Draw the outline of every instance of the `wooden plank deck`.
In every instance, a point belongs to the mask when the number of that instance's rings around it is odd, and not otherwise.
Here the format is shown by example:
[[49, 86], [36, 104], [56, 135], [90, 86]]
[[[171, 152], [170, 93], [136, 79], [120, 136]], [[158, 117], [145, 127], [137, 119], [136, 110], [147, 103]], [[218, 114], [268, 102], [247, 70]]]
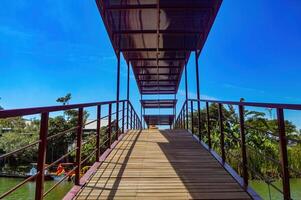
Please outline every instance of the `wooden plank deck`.
[[123, 139], [117, 145], [84, 187], [80, 191], [74, 199], [174, 199], [250, 199], [249, 195], [244, 191], [239, 185], [204, 148], [193, 139], [192, 136], [183, 131], [172, 131], [145, 130], [141, 131], [132, 131], [125, 135]]

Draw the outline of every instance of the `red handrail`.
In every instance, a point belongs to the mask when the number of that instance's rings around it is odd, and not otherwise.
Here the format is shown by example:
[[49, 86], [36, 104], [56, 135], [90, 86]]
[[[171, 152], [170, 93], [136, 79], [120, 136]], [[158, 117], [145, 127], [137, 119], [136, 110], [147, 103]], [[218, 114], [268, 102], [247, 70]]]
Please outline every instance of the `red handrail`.
[[[224, 133], [223, 124], [223, 111], [222, 109], [223, 105], [232, 105], [237, 106], [239, 113], [240, 137], [241, 138], [237, 138], [240, 144], [241, 152], [242, 174], [243, 180], [243, 186], [246, 190], [248, 186], [248, 170], [252, 170], [246, 161], [248, 161], [247, 157], [246, 148], [247, 145], [245, 139], [245, 130], [253, 127], [245, 126], [244, 121], [244, 110], [246, 106], [251, 107], [269, 108], [276, 109], [277, 113], [278, 131], [279, 144], [280, 154], [280, 161], [275, 161], [280, 165], [281, 169], [282, 186], [282, 190], [278, 189], [283, 195], [284, 199], [291, 199], [290, 185], [289, 180], [289, 170], [294, 171], [288, 164], [288, 157], [287, 150], [288, 140], [289, 140], [286, 136], [285, 125], [284, 110], [301, 110], [301, 104], [288, 104], [266, 103], [229, 101], [209, 100], [187, 99], [184, 103], [180, 111], [178, 116], [175, 121], [174, 127], [184, 129], [189, 128], [188, 124], [188, 110], [189, 102], [192, 104], [190, 105], [191, 111], [189, 112], [194, 112], [193, 106], [193, 102], [201, 103], [202, 102], [206, 104], [205, 108], [206, 110], [206, 122], [201, 123], [207, 125], [207, 136], [209, 149], [213, 152], [211, 145], [211, 133], [209, 107], [209, 103], [218, 104], [218, 116], [214, 116], [218, 119], [218, 125], [220, 137], [220, 150], [222, 158], [221, 157], [222, 162], [226, 162], [226, 156], [224, 140], [225, 140], [224, 135], [225, 134], [229, 137], [229, 133]], [[200, 124], [198, 124], [198, 128], [199, 138], [202, 138]], [[191, 129], [193, 133], [194, 127], [193, 120], [191, 120]], [[201, 120], [199, 114], [198, 116], [198, 120]], [[191, 119], [193, 119], [193, 116], [191, 113]], [[271, 185], [275, 188], [277, 186]], [[271, 159], [270, 157], [265, 159]], [[196, 111], [200, 111], [198, 109]], [[277, 159], [273, 159], [274, 161]]]
[[[126, 120], [127, 128], [130, 123], [130, 127], [142, 128], [141, 124], [141, 120], [132, 105], [130, 101], [124, 100], [118, 101], [110, 101], [89, 103], [58, 106], [41, 107], [18, 109], [0, 111], [0, 118], [6, 118], [23, 116], [37, 114], [41, 114], [40, 133], [39, 140], [23, 147], [7, 153], [0, 156], [0, 160], [15, 154], [21, 153], [21, 151], [39, 144], [39, 153], [37, 162], [38, 166], [37, 174], [26, 179], [12, 188], [0, 195], [0, 199], [12, 194], [16, 190], [34, 178], [36, 178], [36, 192], [35, 199], [42, 199], [65, 179], [68, 177], [68, 173], [63, 179], [52, 186], [49, 190], [44, 193], [44, 171], [58, 163], [75, 151], [76, 151], [76, 165], [74, 168], [75, 172], [75, 184], [79, 184], [81, 169], [81, 165], [90, 159], [95, 154], [97, 162], [100, 155], [100, 148], [104, 147], [109, 148], [112, 141], [110, 140], [117, 140], [118, 133], [124, 133], [124, 125]], [[45, 158], [47, 149], [46, 146], [49, 141], [57, 137], [75, 131], [77, 132], [76, 142], [77, 146], [73, 149], [45, 167]], [[69, 129], [55, 134], [51, 136], [48, 136], [49, 113], [53, 112], [69, 110], [72, 109], [78, 109], [78, 125]], [[81, 147], [87, 143], [88, 141], [82, 142], [82, 135], [83, 127], [93, 122], [97, 122], [96, 134], [88, 140], [97, 139], [95, 146], [87, 157], [81, 160]], [[85, 108], [94, 107], [95, 105], [97, 109], [97, 119], [85, 124], [83, 122], [83, 113]], [[108, 138], [100, 145], [100, 121], [105, 118], [109, 118], [108, 131]], [[122, 103], [123, 103], [122, 109], [112, 113], [112, 105]], [[104, 116], [101, 116], [101, 107], [107, 105], [109, 108], [108, 114]], [[113, 115], [117, 116], [122, 111], [122, 118], [112, 124], [112, 119]], [[125, 104], [127, 104], [126, 111], [131, 113], [131, 117], [134, 116], [136, 120], [129, 119], [129, 116], [124, 114]], [[116, 125], [117, 130], [112, 135], [112, 125]], [[121, 126], [117, 125], [122, 121]]]

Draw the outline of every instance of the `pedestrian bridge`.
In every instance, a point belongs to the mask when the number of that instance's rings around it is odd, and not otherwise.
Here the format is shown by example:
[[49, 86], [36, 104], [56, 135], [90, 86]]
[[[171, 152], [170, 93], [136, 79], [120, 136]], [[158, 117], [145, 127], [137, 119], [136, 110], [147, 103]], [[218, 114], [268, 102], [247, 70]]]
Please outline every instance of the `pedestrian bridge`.
[[82, 200], [87, 199], [252, 199], [249, 195], [223, 167], [198, 141], [193, 135], [185, 130], [164, 130], [151, 129], [147, 130], [133, 130], [124, 135], [108, 156], [95, 171], [75, 196], [74, 199]]
[[[38, 146], [37, 173], [29, 177], [0, 195], [0, 199], [7, 197], [30, 181], [36, 181], [35, 200], [41, 200], [74, 173], [74, 186], [64, 199], [225, 199], [261, 199], [249, 186], [250, 175], [264, 181], [287, 200], [291, 200], [290, 181], [290, 173], [293, 169], [289, 166], [287, 149], [288, 139], [286, 134], [284, 110], [301, 110], [301, 105], [297, 105], [204, 100], [200, 98], [200, 88], [198, 59], [220, 8], [222, 0], [149, 0], [145, 1], [127, 0], [96, 0], [96, 4], [117, 58], [116, 100], [112, 101], [0, 111], [0, 119], [33, 115], [39, 115], [39, 140], [20, 148], [0, 155], [1, 161], [11, 156], [21, 155], [26, 149]], [[269, 157], [263, 150], [249, 144], [248, 130], [258, 128], [245, 125], [245, 107], [257, 109], [274, 109], [278, 115], [273, 122], [277, 129], [264, 134], [268, 135], [265, 139], [275, 139], [279, 145], [279, 159]], [[54, 113], [72, 110], [76, 113], [75, 127], [49, 135], [49, 119]], [[252, 166], [250, 159], [251, 151], [276, 166], [282, 181], [281, 187], [276, 185]], [[59, 181], [46, 190], [44, 187], [45, 171], [67, 160], [72, 160], [72, 169]], [[74, 148], [65, 152], [53, 161], [46, 158], [48, 148], [54, 140], [59, 140], [64, 134], [74, 134], [70, 143]], [[196, 99], [189, 99], [187, 65], [192, 54], [195, 63]], [[127, 80], [126, 99], [120, 101], [120, 65], [122, 56], [127, 64]], [[130, 69], [131, 67], [139, 90], [140, 102], [133, 105], [130, 100]], [[185, 99], [182, 105], [178, 104], [177, 96], [183, 72], [184, 73]], [[97, 124], [94, 131], [87, 137], [83, 135], [83, 128], [93, 121]], [[95, 120], [85, 123], [85, 111], [94, 109]], [[225, 114], [230, 105], [234, 118], [231, 123], [235, 128], [230, 128], [229, 117]], [[82, 152], [86, 144], [90, 144], [91, 152], [87, 155]], [[167, 126], [170, 130], [147, 129], [155, 126]], [[102, 127], [102, 119], [107, 119], [109, 125]], [[140, 115], [134, 110], [135, 105], [140, 107]], [[234, 158], [237, 163], [232, 169], [230, 165]], [[157, 112], [147, 113], [149, 109], [157, 109]], [[85, 174], [81, 169], [91, 166]], [[163, 100], [160, 95], [165, 95]], [[231, 131], [235, 129], [235, 134]]]

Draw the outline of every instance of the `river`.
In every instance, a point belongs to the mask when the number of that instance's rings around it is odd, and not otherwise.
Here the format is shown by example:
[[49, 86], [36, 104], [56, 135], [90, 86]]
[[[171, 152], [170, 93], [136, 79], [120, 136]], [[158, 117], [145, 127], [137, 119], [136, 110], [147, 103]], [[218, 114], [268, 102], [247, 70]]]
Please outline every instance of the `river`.
[[[23, 199], [29, 200], [34, 199], [35, 193], [35, 182], [29, 182], [23, 186], [7, 197], [4, 199], [11, 200], [25, 200]], [[63, 182], [47, 195], [45, 199], [52, 200], [62, 199], [65, 195], [71, 188], [74, 184], [72, 182], [64, 181]], [[0, 181], [0, 192], [1, 194], [13, 187], [25, 179], [11, 178], [2, 178], [1, 176]], [[45, 190], [43, 191], [47, 191], [50, 187], [56, 183], [56, 181], [45, 181]]]
[[[19, 200], [24, 199], [29, 200], [34, 199], [35, 191], [35, 182], [29, 182], [5, 199], [10, 200]], [[53, 200], [62, 199], [67, 192], [71, 189], [73, 183], [71, 182], [64, 181], [56, 188], [50, 193], [46, 197], [46, 199]], [[268, 185], [261, 181], [251, 181], [250, 184], [253, 189], [264, 199], [269, 199], [269, 190]], [[8, 178], [0, 178], [0, 191], [1, 195], [4, 191], [6, 191], [24, 179]], [[292, 198], [295, 200], [301, 200], [301, 179], [291, 179], [291, 184]], [[271, 200], [282, 200], [282, 195], [270, 186], [271, 196]], [[45, 181], [45, 191], [51, 187], [57, 181]], [[281, 181], [277, 181], [273, 183], [278, 187], [281, 188]]]
[[[251, 188], [252, 188], [264, 199], [270, 199], [269, 194], [271, 195], [271, 199], [274, 200], [281, 200], [283, 199], [281, 193], [280, 193], [275, 189], [271, 186], [270, 187], [270, 191], [269, 193], [269, 188], [265, 182], [261, 181], [251, 181], [250, 184]], [[298, 179], [291, 179], [290, 182], [291, 192], [291, 196], [293, 200], [301, 200], [301, 180], [300, 178]], [[280, 180], [278, 181], [273, 182], [274, 185], [281, 189], [282, 188], [282, 184]]]

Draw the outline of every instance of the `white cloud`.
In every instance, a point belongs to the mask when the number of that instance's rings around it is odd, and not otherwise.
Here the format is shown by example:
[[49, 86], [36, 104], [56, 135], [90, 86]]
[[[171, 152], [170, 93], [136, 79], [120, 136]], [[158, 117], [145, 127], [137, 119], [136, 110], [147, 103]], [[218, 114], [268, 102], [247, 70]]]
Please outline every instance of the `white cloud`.
[[[201, 99], [210, 100], [219, 100], [215, 97], [204, 94], [201, 94], [200, 97]], [[188, 98], [196, 98], [197, 94], [193, 92], [188, 92]], [[181, 89], [179, 89], [178, 92], [179, 95], [184, 96], [186, 95], [185, 90]]]

